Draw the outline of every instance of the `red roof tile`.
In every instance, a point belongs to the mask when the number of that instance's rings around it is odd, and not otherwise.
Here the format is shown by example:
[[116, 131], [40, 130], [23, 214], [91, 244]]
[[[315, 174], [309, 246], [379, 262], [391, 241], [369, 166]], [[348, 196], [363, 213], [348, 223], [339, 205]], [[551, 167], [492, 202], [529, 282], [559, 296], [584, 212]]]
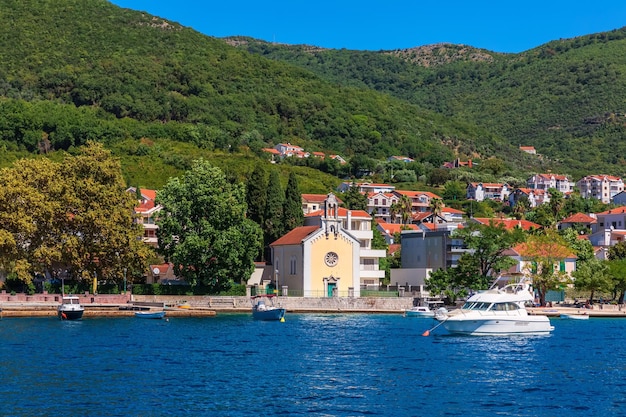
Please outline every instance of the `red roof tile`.
[[270, 244], [270, 246], [289, 245], [294, 245], [299, 244], [307, 237], [321, 228], [318, 226], [302, 226], [294, 229]]

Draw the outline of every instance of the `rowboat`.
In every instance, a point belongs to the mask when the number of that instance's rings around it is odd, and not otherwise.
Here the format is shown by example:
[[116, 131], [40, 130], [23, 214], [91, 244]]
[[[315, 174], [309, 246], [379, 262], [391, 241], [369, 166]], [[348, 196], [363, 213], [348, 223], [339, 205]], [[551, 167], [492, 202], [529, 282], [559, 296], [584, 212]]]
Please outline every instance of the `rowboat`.
[[135, 317], [145, 319], [163, 319], [166, 313], [165, 311], [136, 311], [135, 313]]
[[589, 319], [589, 315], [585, 313], [581, 313], [583, 314], [560, 314], [560, 318], [562, 319], [579, 320], [587, 320]]

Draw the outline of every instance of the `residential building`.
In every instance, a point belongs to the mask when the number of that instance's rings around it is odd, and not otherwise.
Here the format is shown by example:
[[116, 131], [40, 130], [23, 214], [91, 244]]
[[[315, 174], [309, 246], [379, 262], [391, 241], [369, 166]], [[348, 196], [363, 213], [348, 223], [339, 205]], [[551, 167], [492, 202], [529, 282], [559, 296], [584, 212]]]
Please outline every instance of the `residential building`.
[[388, 223], [395, 223], [396, 219], [392, 219], [391, 214], [391, 206], [399, 200], [398, 196], [393, 193], [387, 192], [371, 192], [367, 194], [367, 212], [372, 215], [377, 219], [381, 219]]
[[404, 156], [392, 156], [388, 158], [388, 161], [398, 161], [406, 163], [414, 162], [414, 159]]
[[518, 188], [510, 192], [508, 200], [511, 207], [514, 207], [519, 200], [524, 197], [528, 200], [530, 208], [533, 208], [550, 201], [549, 195], [546, 190], [542, 190], [526, 188]]
[[[302, 202], [302, 207], [304, 215], [321, 210], [327, 197], [327, 194], [301, 194]], [[339, 204], [343, 204], [342, 200], [336, 197]]]
[[433, 193], [424, 191], [416, 191], [396, 190], [393, 192], [400, 200], [404, 196], [408, 196], [412, 203], [412, 213], [426, 212], [431, 210], [431, 199], [441, 199], [441, 197]]
[[520, 150], [529, 154], [535, 155], [537, 154], [536, 149], [532, 146], [520, 146], [519, 148]]
[[467, 184], [466, 195], [467, 199], [472, 199], [478, 201], [490, 200], [503, 201], [508, 201], [509, 194], [510, 192], [507, 184], [499, 183], [488, 183], [475, 182]]
[[336, 197], [331, 193], [327, 197], [322, 210], [305, 215], [305, 224], [291, 231], [271, 244], [272, 256], [272, 264], [275, 269], [275, 280], [278, 287], [287, 286], [289, 293], [311, 297], [316, 296], [330, 297], [339, 295], [359, 297], [361, 286], [378, 285], [385, 272], [379, 268], [379, 259], [386, 256], [385, 250], [375, 250], [371, 248], [373, 233], [371, 229], [371, 217], [367, 212], [358, 210], [351, 211], [340, 207]]
[[592, 198], [597, 199], [606, 204], [611, 203], [616, 195], [624, 190], [624, 184], [621, 178], [619, 177], [607, 175], [591, 175], [581, 178], [576, 184], [582, 197], [587, 198]]
[[475, 222], [485, 225], [503, 225], [505, 229], [509, 230], [516, 227], [520, 228], [525, 231], [537, 230], [541, 228], [541, 225], [525, 220], [510, 219], [496, 218], [478, 218], [474, 217], [469, 220]]
[[625, 240], [626, 232], [626, 206], [621, 206], [600, 213], [596, 213], [596, 223], [592, 225], [592, 233], [589, 237], [589, 242], [594, 246], [607, 248]]
[[458, 158], [457, 157], [454, 161], [450, 162], [445, 162], [442, 166], [442, 168], [446, 168], [450, 169], [466, 167], [467, 168], [473, 168], [473, 163], [471, 159], [467, 161], [462, 161]]
[[356, 186], [359, 192], [366, 194], [369, 193], [386, 193], [395, 191], [395, 186], [387, 184], [378, 183], [362, 182], [343, 182], [338, 186], [338, 191], [345, 192], [349, 190], [352, 186]]
[[[155, 204], [156, 194], [156, 190], [140, 189], [140, 195], [139, 204], [134, 208], [135, 216], [136, 214], [135, 222], [142, 225], [144, 229], [143, 241], [149, 245], [156, 248], [158, 245], [158, 239], [156, 234], [158, 227], [156, 221], [158, 214], [161, 210], [163, 206]], [[126, 192], [137, 194], [137, 187], [129, 187]]]
[[626, 191], [623, 191], [618, 193], [613, 197], [612, 202], [613, 204], [620, 205], [626, 205]]
[[280, 154], [283, 157], [296, 157], [301, 158], [308, 157], [310, 153], [305, 152], [303, 148], [289, 143], [280, 143], [274, 147]]
[[[526, 243], [521, 243], [507, 250], [503, 253], [516, 261], [516, 265], [505, 271], [501, 271], [501, 282], [506, 281], [517, 280], [521, 276], [525, 276], [532, 279], [532, 274], [537, 272], [538, 265], [531, 258], [538, 254], [531, 254]], [[554, 264], [554, 270], [564, 273], [571, 278], [572, 274], [576, 269], [576, 262], [577, 258], [575, 254], [569, 251], [568, 255]], [[545, 255], [548, 256], [547, 252]]]
[[548, 174], [536, 174], [527, 179], [527, 188], [535, 190], [542, 190], [546, 191], [551, 188], [553, 188], [565, 194], [572, 192], [575, 186], [574, 182], [564, 175]]
[[562, 220], [558, 224], [558, 230], [564, 230], [568, 228], [576, 226], [576, 225], [584, 227], [591, 230], [593, 226], [597, 221], [595, 214], [592, 216], [581, 213], [576, 213]]
[[418, 226], [414, 224], [403, 225], [398, 223], [387, 223], [381, 220], [377, 220], [377, 228], [384, 238], [387, 244], [390, 245], [397, 243], [401, 243], [395, 241], [395, 236], [400, 235], [403, 230], [418, 230]]
[[424, 269], [432, 271], [456, 267], [462, 254], [467, 251], [463, 243], [463, 239], [455, 238], [451, 230], [439, 230], [429, 231], [422, 230], [418, 231], [403, 231], [401, 234], [402, 241], [401, 248], [401, 264], [403, 269]]

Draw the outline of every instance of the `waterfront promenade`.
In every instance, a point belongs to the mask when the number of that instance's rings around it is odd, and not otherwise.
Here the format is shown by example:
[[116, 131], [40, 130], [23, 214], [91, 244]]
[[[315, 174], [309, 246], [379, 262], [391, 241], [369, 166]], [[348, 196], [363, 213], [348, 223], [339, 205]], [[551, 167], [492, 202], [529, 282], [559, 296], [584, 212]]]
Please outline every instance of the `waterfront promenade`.
[[[251, 308], [250, 297], [183, 296], [165, 296], [121, 294], [117, 295], [94, 295], [86, 293], [79, 296], [81, 304], [85, 307], [84, 317], [121, 317], [134, 315], [134, 309], [166, 310], [169, 317], [211, 317], [219, 314], [232, 313], [249, 313]], [[358, 298], [340, 297], [276, 297], [275, 303], [286, 309], [288, 313], [326, 313], [330, 314], [345, 313], [401, 314], [413, 305], [414, 297], [362, 297]], [[59, 294], [38, 294], [33, 296], [0, 294], [0, 309], [2, 309], [2, 317], [54, 317], [61, 298]], [[528, 308], [530, 314], [558, 317], [562, 314], [587, 314], [591, 317], [626, 317], [626, 307], [606, 304], [596, 305], [590, 309], [573, 307], [567, 304], [559, 304], [553, 307]]]

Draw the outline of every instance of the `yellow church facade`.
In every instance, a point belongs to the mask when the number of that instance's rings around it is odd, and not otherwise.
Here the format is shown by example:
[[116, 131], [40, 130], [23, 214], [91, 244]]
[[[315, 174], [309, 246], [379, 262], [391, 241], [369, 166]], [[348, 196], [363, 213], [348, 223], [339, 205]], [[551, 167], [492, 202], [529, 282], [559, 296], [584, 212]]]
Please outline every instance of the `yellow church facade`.
[[[363, 240], [358, 233], [364, 234], [360, 227], [369, 227], [370, 217], [365, 212], [360, 221], [353, 220], [350, 212], [338, 206], [337, 198], [330, 193], [324, 203], [322, 212], [309, 218], [308, 225], [296, 228], [271, 244], [275, 283], [281, 289], [287, 288], [288, 295], [310, 297], [359, 297], [364, 274], [374, 272], [384, 274], [384, 271], [372, 270], [378, 268], [378, 258], [386, 255], [384, 250], [377, 251], [362, 247], [368, 245], [370, 240]], [[363, 254], [364, 250], [369, 256], [367, 266], [361, 265], [364, 261]], [[350, 230], [350, 224], [361, 224], [357, 230]], [[370, 258], [374, 260], [371, 265]]]

